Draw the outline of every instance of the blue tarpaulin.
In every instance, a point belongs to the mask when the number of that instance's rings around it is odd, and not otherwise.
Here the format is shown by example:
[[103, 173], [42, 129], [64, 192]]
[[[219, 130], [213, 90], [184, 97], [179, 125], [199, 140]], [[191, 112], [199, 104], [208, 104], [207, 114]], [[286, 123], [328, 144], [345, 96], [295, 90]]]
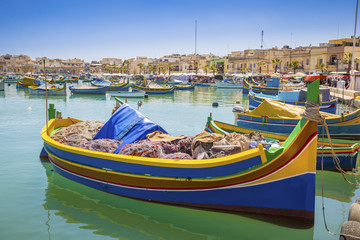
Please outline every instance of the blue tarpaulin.
[[146, 139], [146, 135], [155, 131], [160, 131], [164, 133], [168, 133], [164, 129], [147, 118], [142, 114], [134, 108], [127, 104], [122, 104], [117, 110], [104, 125], [92, 140], [106, 138], [118, 140], [122, 140], [123, 141], [118, 150], [114, 153], [118, 153], [125, 144], [129, 144], [134, 142], [140, 140]]

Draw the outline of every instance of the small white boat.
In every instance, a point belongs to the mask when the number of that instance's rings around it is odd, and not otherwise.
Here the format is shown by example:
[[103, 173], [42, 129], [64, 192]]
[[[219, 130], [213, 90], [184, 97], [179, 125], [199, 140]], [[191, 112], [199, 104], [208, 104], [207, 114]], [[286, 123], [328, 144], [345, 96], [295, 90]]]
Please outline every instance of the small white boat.
[[144, 97], [145, 95], [145, 91], [136, 90], [132, 90], [131, 86], [128, 91], [113, 91], [109, 92], [110, 95], [114, 97], [118, 97], [133, 98], [137, 98]]

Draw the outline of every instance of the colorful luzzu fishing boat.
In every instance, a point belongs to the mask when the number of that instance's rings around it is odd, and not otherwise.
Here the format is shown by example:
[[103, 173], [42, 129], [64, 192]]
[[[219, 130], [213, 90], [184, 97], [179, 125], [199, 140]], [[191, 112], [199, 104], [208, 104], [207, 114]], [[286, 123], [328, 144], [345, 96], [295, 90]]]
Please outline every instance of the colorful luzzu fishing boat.
[[[256, 109], [243, 112], [238, 112], [234, 111], [235, 119], [235, 124], [240, 127], [249, 128], [258, 131], [265, 131], [286, 136], [292, 132], [297, 123], [301, 118], [300, 114], [304, 109], [303, 107], [291, 105], [269, 99], [265, 99]], [[322, 112], [322, 114], [326, 120], [331, 138], [354, 140], [360, 140], [360, 109], [359, 109], [351, 113], [338, 115]], [[321, 132], [321, 125], [320, 122], [318, 131]]]
[[[65, 85], [61, 87], [55, 85], [49, 84], [47, 88], [45, 85], [46, 84], [43, 84], [39, 86], [30, 86], [28, 87], [30, 96], [31, 95], [44, 95], [48, 94], [49, 95], [58, 95], [65, 96], [66, 94], [66, 85]], [[47, 90], [47, 94], [46, 92]]]
[[97, 87], [106, 87], [106, 90], [109, 91], [128, 91], [130, 86], [130, 84], [126, 82], [122, 83], [115, 83], [107, 80], [101, 79], [95, 79], [91, 81], [91, 85]]
[[[340, 140], [336, 139], [332, 139], [334, 152], [340, 160], [339, 166], [344, 170], [350, 170], [357, 169], [357, 162], [360, 155], [359, 153], [360, 149], [360, 143], [352, 141]], [[250, 128], [242, 127], [213, 120], [212, 117], [209, 117], [204, 130], [211, 133], [226, 134], [234, 132], [245, 134], [249, 134], [259, 130]], [[318, 141], [317, 154], [316, 168], [321, 170], [321, 164], [323, 161], [323, 169], [328, 170], [336, 170], [338, 165], [334, 163], [331, 147], [328, 142], [324, 142]], [[261, 130], [262, 135], [269, 141], [271, 142], [275, 140], [278, 141], [284, 141], [288, 137], [268, 130], [272, 128], [267, 127], [267, 131]], [[321, 138], [318, 140], [322, 140]]]
[[106, 87], [102, 87], [86, 86], [80, 86], [76, 87], [72, 86], [69, 86], [69, 88], [72, 94], [90, 94], [105, 95], [106, 93]]
[[146, 94], [163, 94], [174, 93], [175, 87], [175, 85], [174, 85], [167, 87], [147, 87], [138, 85], [134, 85], [133, 88], [136, 90], [141, 91], [145, 91]]
[[[233, 212], [246, 212], [299, 218], [313, 222], [314, 217], [316, 157], [317, 135], [317, 123], [306, 119], [301, 119], [292, 133], [277, 151], [270, 153], [260, 145], [256, 148], [232, 155], [219, 158], [196, 160], [162, 159], [141, 157], [91, 151], [62, 144], [52, 139], [49, 134], [60, 128], [68, 126], [80, 121], [72, 118], [65, 119], [53, 119], [42, 130], [41, 135], [44, 141], [44, 149], [48, 154], [56, 172], [72, 180], [100, 190], [127, 197], [162, 203], [191, 207]], [[123, 104], [113, 115], [94, 138], [107, 137], [128, 142], [140, 129], [144, 129], [143, 124], [147, 124], [147, 129], [157, 130], [161, 127], [149, 127], [150, 121], [129, 105]], [[312, 85], [312, 97], [307, 100], [317, 102], [319, 81]], [[127, 123], [119, 122], [120, 129], [112, 126], [115, 118], [126, 119]], [[136, 117], [131, 120], [130, 115]]]
[[193, 84], [176, 84], [175, 86], [175, 90], [194, 90], [195, 88], [195, 83], [191, 83]]
[[232, 81], [225, 81], [215, 80], [215, 84], [217, 88], [222, 88], [235, 89], [239, 89], [243, 88], [243, 86], [242, 82]]
[[243, 93], [249, 93], [249, 89], [250, 89], [255, 93], [262, 93], [268, 95], [276, 95], [279, 93], [280, 87], [279, 88], [280, 79], [278, 78], [267, 78], [267, 86], [263, 86], [257, 83], [253, 80], [251, 82], [253, 83], [248, 82], [245, 78], [243, 85], [244, 83], [245, 92], [243, 89]]
[[[290, 91], [279, 91], [278, 95], [274, 95], [260, 94], [262, 93], [255, 94], [254, 92], [250, 91], [249, 96], [249, 109], [253, 109], [257, 107], [264, 101], [269, 98], [277, 101], [292, 105], [305, 106], [305, 102], [306, 92], [303, 90], [292, 90]], [[323, 88], [324, 92], [322, 95], [322, 100], [324, 100], [320, 102], [320, 111], [336, 114], [337, 99], [330, 99], [329, 93], [326, 93], [330, 90], [328, 89], [324, 89]]]
[[40, 81], [35, 80], [34, 78], [28, 77], [24, 77], [24, 78], [18, 81], [16, 87], [17, 88], [28, 88], [30, 86], [38, 86], [40, 85]]

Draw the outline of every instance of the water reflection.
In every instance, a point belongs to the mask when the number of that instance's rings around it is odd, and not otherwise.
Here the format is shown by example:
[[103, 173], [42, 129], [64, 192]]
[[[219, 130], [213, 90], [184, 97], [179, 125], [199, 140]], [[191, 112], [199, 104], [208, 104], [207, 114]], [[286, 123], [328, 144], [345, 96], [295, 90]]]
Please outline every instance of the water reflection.
[[[351, 199], [355, 196], [355, 192], [359, 187], [359, 186], [351, 184], [345, 181], [343, 177], [339, 172], [331, 171], [323, 171], [324, 177], [323, 185], [324, 191], [324, 197], [336, 200], [342, 202], [348, 203], [354, 201]], [[316, 196], [322, 196], [322, 186], [321, 171], [318, 170], [316, 176]], [[351, 182], [359, 184], [359, 182], [355, 176], [346, 175], [347, 179]]]
[[[95, 234], [117, 238], [136, 239], [226, 239], [242, 238], [263, 239], [268, 238], [270, 232], [276, 232], [276, 239], [311, 239], [313, 235], [313, 228], [308, 229], [296, 228], [290, 228], [248, 217], [231, 214], [221, 213], [157, 204], [125, 198], [95, 190], [73, 182], [52, 171], [52, 165], [48, 162], [42, 163], [46, 170], [48, 178], [48, 185], [43, 206], [47, 210], [56, 211], [56, 215], [63, 217], [69, 223], [85, 224], [80, 228], [92, 230]], [[51, 219], [47, 223], [49, 226], [51, 236]]]

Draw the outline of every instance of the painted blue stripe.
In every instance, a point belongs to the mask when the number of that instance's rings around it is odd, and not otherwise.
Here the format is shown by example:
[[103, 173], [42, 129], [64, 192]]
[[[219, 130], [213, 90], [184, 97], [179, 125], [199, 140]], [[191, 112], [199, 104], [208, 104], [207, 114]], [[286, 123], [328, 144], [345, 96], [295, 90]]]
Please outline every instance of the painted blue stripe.
[[223, 189], [215, 189], [199, 191], [184, 191], [162, 190], [142, 189], [132, 188], [109, 184], [82, 177], [63, 170], [54, 165], [55, 170], [63, 176], [81, 184], [104, 191], [123, 196], [148, 200], [157, 201], [163, 201], [177, 203], [189, 203], [236, 206], [241, 206], [260, 207], [284, 209], [301, 210], [314, 211], [315, 185], [315, 174], [308, 173], [268, 183], [253, 186]]
[[265, 123], [263, 126], [262, 124], [257, 122], [253, 122], [237, 120], [237, 126], [245, 128], [252, 129], [255, 131], [262, 131], [270, 133], [279, 134], [287, 134], [287, 135], [291, 133], [295, 126], [281, 125], [272, 125]]
[[150, 174], [156, 176], [176, 177], [185, 178], [196, 178], [211, 177], [224, 176], [240, 172], [249, 168], [257, 165], [262, 163], [260, 156], [253, 157], [248, 159], [230, 164], [223, 165], [214, 167], [202, 168], [177, 168], [154, 166], [121, 162], [91, 157], [70, 152], [61, 150], [51, 146], [45, 143], [45, 149], [54, 155], [65, 160], [81, 164], [99, 168], [105, 168], [117, 171], [129, 173], [142, 174]]
[[[351, 170], [355, 168], [356, 168], [357, 159], [358, 153], [353, 156], [349, 155], [351, 154], [344, 156], [338, 156], [340, 161], [340, 167], [345, 170]], [[316, 169], [320, 170], [321, 168], [321, 162], [323, 161], [324, 169], [325, 170], [336, 170], [332, 155], [324, 155], [323, 159], [322, 158], [320, 154], [318, 154], [317, 157]]]

